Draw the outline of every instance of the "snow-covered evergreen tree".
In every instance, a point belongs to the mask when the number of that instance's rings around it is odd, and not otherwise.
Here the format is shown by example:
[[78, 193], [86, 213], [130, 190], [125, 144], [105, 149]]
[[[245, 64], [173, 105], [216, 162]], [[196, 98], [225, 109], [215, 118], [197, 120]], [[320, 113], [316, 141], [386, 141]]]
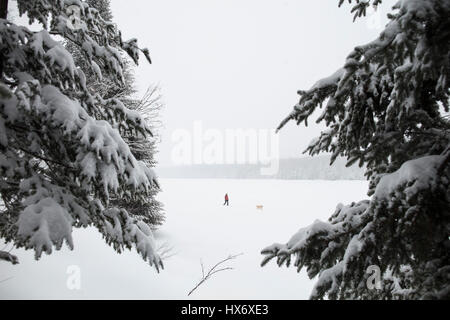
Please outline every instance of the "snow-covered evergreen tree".
[[[102, 17], [98, 10], [79, 0], [17, 0], [19, 14], [28, 16], [30, 23], [37, 22], [44, 28], [37, 33], [24, 26], [19, 26], [5, 19], [6, 15], [0, 17], [0, 72], [0, 192], [4, 207], [0, 209], [0, 237], [18, 246], [34, 250], [38, 259], [44, 251], [49, 255], [54, 247], [59, 250], [65, 241], [70, 248], [74, 246], [71, 234], [73, 227], [95, 226], [102, 234], [108, 244], [113, 245], [117, 251], [134, 248], [147, 260], [159, 270], [163, 263], [155, 251], [154, 239], [150, 227], [144, 221], [133, 216], [123, 207], [111, 205], [111, 199], [119, 198], [145, 203], [157, 185], [155, 174], [149, 166], [135, 157], [122, 137], [131, 134], [137, 137], [148, 137], [152, 132], [140, 112], [130, 110], [117, 98], [104, 98], [88, 89], [86, 75], [76, 64], [73, 57], [58, 39], [63, 38], [79, 48], [84, 61], [99, 79], [106, 76], [118, 83], [124, 83], [122, 52], [126, 52], [136, 64], [141, 50], [150, 61], [148, 50], [138, 48], [136, 38], [125, 42], [116, 26]], [[9, 1], [0, 0], [2, 8]]]
[[[310, 298], [353, 299], [417, 299], [450, 298], [450, 126], [449, 115], [450, 47], [450, 0], [400, 0], [388, 16], [390, 21], [377, 39], [367, 44], [355, 48], [349, 55], [343, 68], [316, 83], [309, 91], [299, 91], [300, 100], [292, 112], [280, 125], [280, 129], [290, 120], [307, 125], [308, 118], [315, 110], [324, 105], [323, 112], [317, 121], [326, 123], [328, 129], [306, 149], [312, 156], [324, 151], [347, 157], [349, 164], [356, 162], [367, 165], [366, 177], [371, 181], [368, 194], [372, 198], [345, 206], [340, 204], [328, 222], [317, 221], [296, 233], [287, 244], [274, 244], [261, 251], [265, 256], [262, 266], [275, 257], [279, 266], [293, 264], [299, 270], [305, 267], [310, 278], [319, 277]], [[357, 1], [353, 9], [356, 18], [364, 15], [368, 5], [381, 5], [381, 0]], [[379, 269], [381, 286], [371, 286]]]
[[[119, 99], [128, 109], [138, 111], [155, 134], [159, 113], [162, 107], [161, 97], [157, 86], [150, 86], [147, 91], [141, 99], [136, 98], [135, 80], [132, 62], [128, 59], [126, 55], [122, 55], [124, 64], [122, 70], [124, 78], [123, 83], [118, 83], [115, 79], [115, 75], [102, 75], [101, 79], [97, 77], [87, 61], [86, 61], [80, 48], [68, 40], [64, 45], [73, 56], [75, 64], [81, 68], [86, 76], [86, 85], [92, 94], [96, 93], [104, 99], [110, 99], [114, 98]], [[162, 224], [165, 218], [161, 203], [155, 199], [160, 189], [157, 185], [149, 192], [149, 198], [144, 202], [134, 200], [130, 201], [126, 199], [120, 198], [111, 199], [111, 205], [124, 207], [131, 215], [143, 220], [154, 228]], [[131, 151], [137, 160], [145, 162], [150, 167], [154, 167], [156, 164], [154, 157], [157, 151], [155, 137], [141, 136], [137, 136], [130, 132], [124, 132], [122, 136], [129, 146]], [[98, 10], [99, 14], [106, 22], [113, 22], [113, 17], [110, 4], [110, 0], [87, 0], [86, 2], [92, 7]]]

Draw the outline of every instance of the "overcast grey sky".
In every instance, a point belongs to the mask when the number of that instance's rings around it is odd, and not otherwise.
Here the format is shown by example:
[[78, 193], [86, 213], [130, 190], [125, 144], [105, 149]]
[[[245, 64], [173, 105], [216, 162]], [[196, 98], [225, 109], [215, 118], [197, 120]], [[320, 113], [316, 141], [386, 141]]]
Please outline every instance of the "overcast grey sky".
[[[307, 89], [322, 77], [328, 76], [343, 65], [346, 55], [356, 46], [372, 40], [380, 33], [377, 22], [384, 26], [387, 21], [385, 17], [394, 1], [386, 1], [378, 11], [382, 21], [377, 21], [377, 15], [353, 23], [348, 3], [338, 10], [337, 0], [308, 1], [304, 0], [141, 0], [112, 0], [112, 9], [115, 19], [125, 38], [138, 37], [141, 46], [149, 48], [153, 61], [152, 65], [142, 63], [136, 70], [139, 88], [142, 92], [149, 83], [160, 83], [166, 104], [162, 116], [164, 126], [158, 159], [161, 165], [171, 165], [172, 131], [182, 128], [192, 130], [194, 120], [202, 120], [204, 127], [220, 129], [231, 128], [275, 128], [298, 100], [297, 89]], [[295, 157], [300, 155], [311, 139], [318, 135], [323, 127], [312, 125], [306, 129], [291, 123], [280, 134], [280, 157]]]

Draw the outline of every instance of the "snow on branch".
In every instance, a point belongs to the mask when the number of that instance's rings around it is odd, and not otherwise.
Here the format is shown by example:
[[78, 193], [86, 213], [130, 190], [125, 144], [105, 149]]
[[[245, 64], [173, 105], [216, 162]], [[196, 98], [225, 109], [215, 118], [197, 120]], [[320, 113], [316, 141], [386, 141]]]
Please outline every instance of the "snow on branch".
[[[0, 237], [10, 239], [16, 246], [35, 250], [36, 260], [44, 253], [50, 254], [54, 249], [59, 250], [64, 243], [73, 249], [72, 228], [93, 225], [98, 228], [105, 238], [119, 250], [133, 247], [158, 270], [162, 268], [162, 262], [156, 251], [150, 228], [124, 209], [111, 204], [116, 199], [147, 204], [158, 186], [155, 174], [148, 164], [137, 159], [124, 137], [133, 136], [142, 139], [152, 135], [149, 124], [139, 112], [131, 110], [119, 99], [102, 97], [88, 88], [85, 71], [92, 69], [99, 78], [107, 78], [119, 86], [124, 83], [124, 51], [137, 65], [141, 50], [150, 62], [148, 50], [139, 48], [136, 39], [124, 41], [116, 25], [103, 19], [99, 11], [89, 6], [85, 0], [17, 0], [20, 15], [26, 15], [30, 23], [37, 22], [43, 26], [42, 30], [34, 31], [5, 19], [0, 19], [0, 49], [1, 55], [0, 98], [0, 191], [6, 210], [1, 212]], [[80, 9], [80, 24], [76, 27], [69, 22], [71, 5]], [[80, 53], [76, 57], [68, 48], [69, 42]]]
[[[291, 256], [296, 254], [297, 258], [294, 264], [299, 270], [306, 264], [309, 258], [317, 263], [326, 263], [330, 262], [324, 259], [327, 255], [332, 255], [336, 254], [337, 244], [344, 240], [350, 230], [360, 230], [365, 215], [369, 206], [369, 201], [365, 200], [358, 203], [354, 203], [348, 206], [338, 205], [335, 212], [329, 222], [324, 222], [317, 220], [311, 225], [301, 229], [295, 234], [291, 238], [286, 244], [274, 244], [263, 249], [261, 253], [266, 256], [261, 264], [263, 266], [267, 264], [272, 258], [277, 258], [277, 263], [280, 267], [284, 264], [289, 267], [291, 262]], [[313, 267], [309, 272], [310, 277], [314, 277], [319, 270]], [[312, 256], [307, 256], [307, 253]]]
[[[285, 244], [273, 244], [260, 252], [265, 256], [261, 264], [265, 265], [275, 257], [279, 266], [290, 265], [292, 256], [296, 257], [294, 265], [299, 271], [306, 266], [309, 278], [319, 277], [311, 295], [311, 299], [319, 299], [327, 295], [333, 299], [340, 297], [339, 294], [350, 296], [342, 290], [348, 282], [364, 282], [367, 277], [365, 273], [369, 259], [385, 266], [386, 275], [383, 279], [388, 287], [395, 285], [395, 289], [388, 293], [398, 295], [410, 285], [411, 274], [406, 274], [395, 268], [395, 263], [400, 263], [403, 269], [408, 268], [411, 261], [407, 254], [409, 249], [403, 248], [394, 263], [391, 259], [392, 250], [403, 240], [410, 246], [418, 250], [427, 250], [418, 248], [433, 241], [438, 241], [433, 234], [417, 234], [416, 224], [424, 223], [431, 229], [430, 219], [437, 219], [444, 231], [450, 226], [449, 222], [436, 216], [439, 201], [445, 206], [445, 198], [448, 194], [450, 181], [446, 177], [450, 168], [446, 167], [446, 175], [441, 175], [438, 170], [447, 159], [447, 154], [423, 157], [405, 162], [397, 171], [385, 175], [380, 179], [372, 199], [347, 206], [339, 205], [327, 223], [318, 221], [307, 227], [301, 229]], [[446, 267], [441, 264], [446, 262], [438, 259], [425, 263], [426, 268], [445, 274]], [[354, 297], [362, 298], [367, 292], [361, 284], [358, 292], [354, 291]], [[427, 272], [424, 276], [430, 284], [436, 281], [432, 273]], [[426, 195], [432, 196], [431, 201]]]
[[[304, 122], [308, 126], [308, 119], [319, 107], [325, 109], [315, 122], [324, 122], [330, 129], [319, 138], [312, 142], [305, 151], [312, 155], [322, 152], [331, 152], [334, 160], [337, 156], [346, 156], [349, 160], [349, 164], [359, 160], [361, 165], [368, 162], [368, 168], [390, 160], [379, 156], [386, 150], [393, 153], [395, 149], [410, 148], [409, 143], [413, 138], [401, 144], [402, 134], [395, 131], [398, 127], [413, 135], [420, 134], [415, 126], [410, 125], [411, 120], [429, 125], [435, 123], [434, 131], [442, 131], [437, 127], [446, 126], [445, 121], [438, 122], [421, 102], [420, 92], [430, 92], [448, 113], [449, 108], [448, 91], [448, 78], [445, 73], [449, 66], [447, 49], [436, 44], [447, 41], [448, 32], [440, 29], [439, 23], [445, 25], [446, 13], [450, 10], [448, 2], [432, 0], [401, 0], [394, 8], [396, 13], [389, 15], [390, 21], [377, 39], [367, 44], [356, 47], [348, 56], [343, 67], [331, 75], [317, 82], [308, 90], [299, 90], [300, 99], [292, 111], [278, 126], [279, 131], [290, 121], [295, 120], [298, 125]], [[365, 7], [372, 3], [377, 6], [382, 1], [359, 1], [358, 6]], [[376, 173], [372, 170], [368, 170], [369, 179]], [[434, 30], [433, 40], [428, 30]], [[411, 90], [411, 84], [415, 84], [415, 89]], [[436, 55], [435, 59], [431, 58], [431, 53]]]

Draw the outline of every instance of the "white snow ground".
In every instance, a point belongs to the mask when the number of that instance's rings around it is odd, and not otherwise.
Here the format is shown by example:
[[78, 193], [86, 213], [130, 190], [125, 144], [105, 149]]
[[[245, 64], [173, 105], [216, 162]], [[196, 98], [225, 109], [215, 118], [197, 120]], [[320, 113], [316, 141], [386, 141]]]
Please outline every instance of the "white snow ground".
[[[133, 251], [127, 251], [119, 255], [111, 247], [107, 246], [95, 230], [75, 230], [74, 235], [75, 250], [71, 251], [65, 247], [49, 256], [44, 254], [40, 261], [35, 261], [31, 251], [13, 250], [20, 260], [20, 264], [14, 266], [5, 262], [0, 262], [0, 299], [184, 299], [201, 277], [200, 259], [207, 268], [230, 254], [245, 253], [226, 265], [235, 269], [216, 274], [188, 298], [193, 299], [307, 299], [315, 280], [309, 280], [303, 270], [299, 275], [294, 268], [278, 268], [274, 261], [262, 269], [260, 249], [275, 242], [285, 243], [300, 227], [308, 226], [316, 219], [326, 220], [332, 213], [339, 202], [346, 204], [366, 198], [367, 181], [293, 181], [271, 180], [196, 180], [160, 179], [163, 191], [158, 198], [166, 205], [167, 221], [156, 234], [158, 242], [171, 244], [173, 256], [165, 260], [165, 270], [158, 274]], [[81, 290], [67, 289], [68, 266], [77, 265], [81, 273]], [[230, 197], [230, 207], [223, 207], [223, 196], [227, 191]], [[256, 210], [256, 205], [264, 205], [263, 211]], [[0, 250], [5, 245], [0, 242]]]

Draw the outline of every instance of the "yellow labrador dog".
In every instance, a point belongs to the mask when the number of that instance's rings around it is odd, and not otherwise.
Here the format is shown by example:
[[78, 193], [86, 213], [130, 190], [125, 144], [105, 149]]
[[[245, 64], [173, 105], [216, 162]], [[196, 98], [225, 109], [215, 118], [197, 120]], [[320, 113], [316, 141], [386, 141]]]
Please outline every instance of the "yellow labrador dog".
[[263, 205], [256, 205], [256, 209], [259, 210], [263, 210]]

